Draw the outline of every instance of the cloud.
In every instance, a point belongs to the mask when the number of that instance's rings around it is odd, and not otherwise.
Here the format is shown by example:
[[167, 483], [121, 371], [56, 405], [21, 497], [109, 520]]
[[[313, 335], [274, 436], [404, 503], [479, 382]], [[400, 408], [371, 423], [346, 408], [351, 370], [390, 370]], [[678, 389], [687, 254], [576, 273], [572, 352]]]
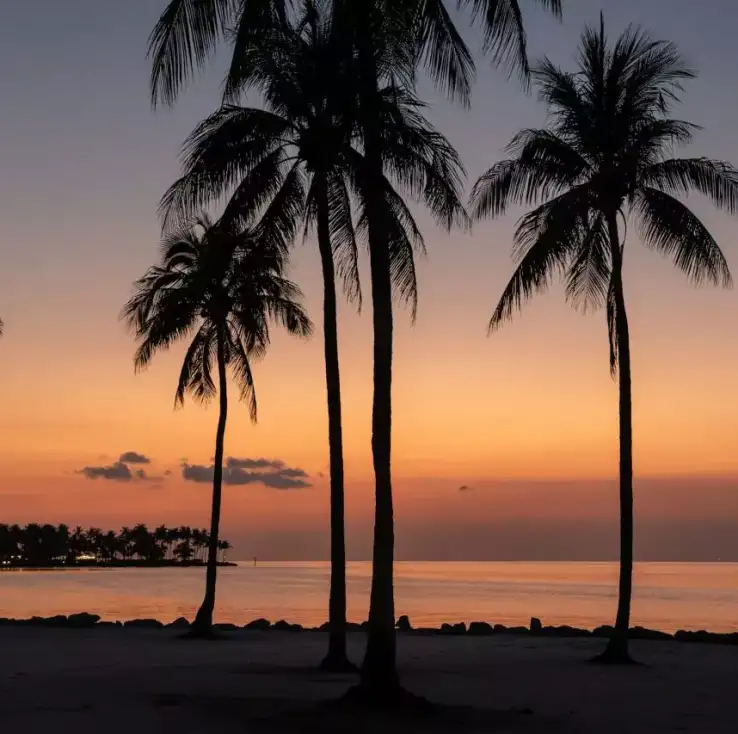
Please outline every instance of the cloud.
[[[303, 469], [290, 467], [280, 460], [254, 459], [231, 457], [227, 457], [223, 472], [223, 484], [237, 486], [253, 484], [261, 484], [268, 487], [280, 490], [300, 489], [311, 486], [308, 475]], [[213, 481], [214, 466], [195, 465], [182, 463], [182, 475], [185, 480], [200, 483], [209, 483]], [[251, 471], [251, 469], [264, 469], [267, 471]]]
[[474, 488], [468, 485], [462, 485], [459, 487], [459, 491], [462, 492], [467, 492], [472, 490]]
[[171, 475], [173, 473], [172, 470], [168, 469], [164, 471], [164, 476], [167, 477]]
[[278, 460], [270, 460], [263, 458], [252, 459], [248, 458], [227, 457], [226, 464], [227, 468], [246, 469], [267, 469], [280, 470], [285, 467], [284, 461]]
[[120, 455], [118, 460], [120, 463], [131, 464], [151, 464], [151, 459], [145, 455], [134, 451], [127, 451]]
[[87, 466], [76, 472], [84, 475], [88, 479], [94, 480], [99, 479], [128, 482], [134, 480], [134, 475], [126, 464], [119, 461], [110, 465], [102, 466]]

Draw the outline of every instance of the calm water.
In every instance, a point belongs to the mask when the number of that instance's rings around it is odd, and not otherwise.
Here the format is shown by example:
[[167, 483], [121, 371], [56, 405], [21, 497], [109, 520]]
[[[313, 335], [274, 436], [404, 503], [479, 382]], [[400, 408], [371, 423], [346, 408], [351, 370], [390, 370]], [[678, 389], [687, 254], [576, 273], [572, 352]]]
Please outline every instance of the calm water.
[[[415, 626], [478, 620], [507, 624], [528, 624], [531, 616], [539, 616], [545, 623], [592, 627], [613, 621], [616, 604], [617, 564], [605, 563], [478, 563], [397, 562], [396, 566], [396, 615], [407, 614]], [[204, 577], [203, 569], [88, 569], [52, 571], [5, 571], [0, 573], [0, 617], [48, 616], [89, 610], [109, 620], [151, 617], [168, 622], [182, 615], [191, 619], [202, 596]], [[738, 564], [636, 564], [633, 624], [670, 631], [680, 628], [738, 631]], [[329, 569], [326, 563], [247, 563], [219, 570], [217, 621], [243, 623], [260, 616], [316, 626], [326, 620]], [[351, 621], [361, 621], [367, 617], [370, 575], [369, 563], [351, 563], [348, 567], [348, 608]]]

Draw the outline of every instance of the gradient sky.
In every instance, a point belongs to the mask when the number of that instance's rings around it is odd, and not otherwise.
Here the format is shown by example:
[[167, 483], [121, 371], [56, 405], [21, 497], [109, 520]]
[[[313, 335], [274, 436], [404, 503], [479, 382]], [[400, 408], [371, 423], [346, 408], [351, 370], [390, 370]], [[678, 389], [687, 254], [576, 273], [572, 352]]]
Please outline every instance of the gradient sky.
[[[175, 109], [150, 112], [145, 38], [165, 5], [162, 1], [38, 0], [0, 3], [0, 313], [7, 327], [0, 349], [0, 522], [63, 522], [115, 527], [136, 522], [207, 525], [209, 485], [183, 480], [181, 465], [210, 463], [217, 411], [192, 405], [172, 410], [180, 349], [158, 357], [147, 374], [133, 376], [133, 342], [117, 319], [132, 283], [157, 256], [157, 200], [178, 173], [177, 152], [184, 135], [218, 103], [218, 68], [192, 85]], [[417, 325], [399, 310], [397, 318], [394, 400], [394, 469], [398, 530], [397, 557], [401, 558], [613, 558], [616, 553], [617, 390], [609, 375], [604, 313], [580, 315], [565, 304], [560, 286], [528, 305], [517, 320], [487, 339], [486, 322], [511, 271], [510, 244], [516, 214], [477, 227], [472, 236], [426, 228], [429, 258], [419, 264], [421, 296]], [[738, 559], [738, 390], [736, 386], [738, 293], [694, 288], [667, 262], [642, 247], [631, 233], [626, 254], [626, 287], [632, 328], [637, 534], [637, 555], [644, 559]], [[327, 435], [321, 338], [301, 343], [277, 334], [270, 354], [255, 369], [262, 416], [254, 428], [240, 405], [231, 411], [225, 452], [234, 457], [266, 457], [306, 471], [310, 487], [287, 490], [253, 483], [227, 487], [224, 524], [241, 557], [325, 559], [328, 548]], [[701, 74], [688, 88], [679, 115], [705, 127], [688, 153], [738, 161], [738, 97], [736, 90], [738, 4], [730, 0], [566, 0], [566, 22], [558, 24], [537, 10], [527, 13], [532, 52], [570, 66], [580, 30], [603, 8], [612, 35], [631, 22], [646, 24], [658, 36], [675, 41]], [[342, 306], [340, 314], [350, 557], [367, 558], [371, 525], [372, 481], [370, 449], [371, 319]], [[543, 123], [544, 109], [482, 59], [471, 112], [453, 107], [430, 89], [431, 118], [457, 145], [472, 180], [503, 155], [503, 147], [518, 129]], [[308, 308], [319, 329], [321, 293], [318, 254], [310, 242], [296, 247], [292, 275], [304, 289]], [[126, 450], [149, 456], [145, 480], [89, 479], [81, 469], [112, 466]], [[695, 205], [738, 273], [736, 224], [698, 201]]]

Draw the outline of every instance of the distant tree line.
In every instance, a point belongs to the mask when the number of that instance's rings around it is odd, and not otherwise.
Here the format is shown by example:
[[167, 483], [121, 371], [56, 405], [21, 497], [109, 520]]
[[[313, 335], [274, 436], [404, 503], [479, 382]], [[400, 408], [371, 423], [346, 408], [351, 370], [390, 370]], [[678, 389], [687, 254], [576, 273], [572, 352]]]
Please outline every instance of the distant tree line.
[[[211, 537], [207, 530], [187, 527], [170, 528], [163, 525], [151, 530], [143, 523], [130, 528], [125, 526], [119, 531], [77, 527], [71, 530], [66, 524], [55, 525], [31, 523], [25, 526], [0, 524], [0, 564], [10, 566], [92, 565], [101, 564], [149, 563], [154, 564], [181, 564], [204, 563]], [[231, 544], [225, 540], [219, 540], [218, 545], [220, 560], [224, 561]]]

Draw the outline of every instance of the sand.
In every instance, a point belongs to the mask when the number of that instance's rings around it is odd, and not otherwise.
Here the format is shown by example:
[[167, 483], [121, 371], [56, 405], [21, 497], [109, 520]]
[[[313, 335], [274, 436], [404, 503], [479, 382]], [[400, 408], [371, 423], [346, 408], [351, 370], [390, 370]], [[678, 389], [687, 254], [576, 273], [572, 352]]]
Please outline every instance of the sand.
[[[565, 732], [609, 734], [664, 734], [671, 731], [705, 734], [737, 731], [734, 702], [738, 672], [738, 646], [643, 641], [633, 644], [633, 652], [646, 666], [613, 669], [581, 662], [602, 648], [602, 640], [487, 637], [398, 636], [398, 657], [404, 684], [412, 690], [438, 703], [464, 707], [417, 720], [396, 720], [336, 712], [317, 703], [339, 697], [355, 681], [352, 676], [321, 675], [312, 668], [326, 648], [323, 633], [236, 632], [219, 641], [182, 641], [172, 631], [100, 629], [78, 630], [16, 628], [0, 628], [0, 731], [46, 734], [51, 730], [84, 734], [145, 734], [169, 731], [181, 734], [212, 732], [457, 732]], [[350, 634], [351, 655], [359, 661], [364, 641], [363, 633]]]

